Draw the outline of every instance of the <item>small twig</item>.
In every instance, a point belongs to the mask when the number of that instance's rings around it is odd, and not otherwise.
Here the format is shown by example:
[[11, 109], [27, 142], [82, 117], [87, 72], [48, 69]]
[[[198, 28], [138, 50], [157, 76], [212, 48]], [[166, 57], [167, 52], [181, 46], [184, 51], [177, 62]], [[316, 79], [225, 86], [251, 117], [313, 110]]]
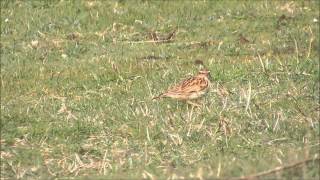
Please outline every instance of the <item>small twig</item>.
[[103, 173], [105, 176], [106, 172], [105, 167], [106, 163], [108, 150], [105, 150], [105, 151], [101, 165], [99, 172], [101, 175], [103, 169]]
[[148, 40], [150, 41], [124, 41], [127, 43], [137, 44], [146, 43], [161, 43], [170, 42], [173, 40], [156, 40], [158, 41], [152, 40]]
[[296, 53], [297, 58], [296, 56], [297, 59], [297, 64], [299, 64], [299, 54], [298, 45], [296, 39], [294, 38], [295, 47]]
[[288, 139], [286, 138], [277, 138], [279, 139], [274, 139], [267, 142], [266, 144], [272, 144], [273, 142], [280, 141], [284, 141]]
[[309, 122], [308, 119], [312, 119], [310, 121], [312, 129], [313, 127], [314, 129], [313, 118], [309, 117], [306, 112], [304, 112], [302, 108], [300, 107], [302, 107], [299, 103], [297, 99], [293, 96], [289, 94], [290, 97], [294, 100], [294, 104], [297, 111], [306, 118], [306, 121]]
[[146, 127], [147, 139], [150, 143], [151, 141], [149, 133], [148, 127]]
[[309, 25], [309, 29], [311, 34], [311, 38], [310, 38], [308, 51], [307, 58], [309, 58], [311, 53], [312, 45], [312, 44], [314, 40], [314, 38], [311, 27]]
[[308, 115], [299, 107], [301, 107], [298, 102], [296, 98], [294, 96], [290, 95], [290, 96], [294, 101], [294, 105], [295, 103], [296, 108], [299, 112], [301, 114], [305, 117], [308, 118]]
[[220, 177], [221, 167], [221, 163], [219, 159], [219, 161], [217, 173], [217, 175], [215, 175], [219, 178]]
[[191, 134], [192, 124], [192, 118], [193, 114], [194, 106], [191, 107], [191, 111], [192, 112], [188, 113], [189, 119], [188, 117], [189, 127], [187, 134], [187, 137], [190, 137], [191, 136], [190, 132]]
[[245, 109], [249, 116], [251, 117], [252, 116], [251, 113], [250, 105], [252, 93], [251, 84], [250, 80], [249, 82], [249, 86], [248, 84], [249, 88], [248, 86], [248, 92], [246, 96], [247, 97], [246, 108]]
[[218, 45], [218, 51], [219, 51], [221, 46], [223, 43], [223, 41], [220, 41]]
[[183, 45], [190, 46], [194, 45], [209, 44], [209, 45], [212, 44], [216, 43], [216, 42], [212, 40], [204, 41], [195, 41], [189, 42], [191, 41], [181, 42], [173, 42], [173, 40], [169, 39], [168, 40], [164, 39], [162, 40], [155, 40], [139, 41], [119, 41], [119, 42], [135, 44], [152, 43], [164, 43], [171, 42], [171, 44], [179, 45]]
[[240, 178], [230, 178], [233, 180], [237, 180], [252, 179], [256, 179], [262, 176], [265, 176], [271, 174], [288, 169], [296, 167], [301, 165], [306, 164], [312, 161], [319, 161], [320, 159], [320, 157], [316, 157], [318, 158], [311, 158], [307, 159], [294, 163], [284, 166], [280, 166], [273, 169], [272, 169], [255, 174], [246, 176], [238, 177]]
[[258, 57], [261, 65], [264, 73], [266, 73], [265, 65], [264, 64], [259, 53], [258, 52]]

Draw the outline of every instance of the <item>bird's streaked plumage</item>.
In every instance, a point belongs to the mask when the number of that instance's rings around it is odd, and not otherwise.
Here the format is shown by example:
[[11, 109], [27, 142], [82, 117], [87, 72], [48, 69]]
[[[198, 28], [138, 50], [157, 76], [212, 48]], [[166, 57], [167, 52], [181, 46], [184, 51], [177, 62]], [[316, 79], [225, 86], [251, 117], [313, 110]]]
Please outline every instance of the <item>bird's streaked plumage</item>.
[[165, 92], [153, 98], [153, 99], [157, 99], [165, 97], [167, 97], [180, 100], [191, 100], [199, 98], [203, 96], [208, 91], [210, 83], [209, 79], [209, 75], [210, 71], [206, 70], [200, 70], [198, 74], [197, 75], [187, 79], [170, 88]]

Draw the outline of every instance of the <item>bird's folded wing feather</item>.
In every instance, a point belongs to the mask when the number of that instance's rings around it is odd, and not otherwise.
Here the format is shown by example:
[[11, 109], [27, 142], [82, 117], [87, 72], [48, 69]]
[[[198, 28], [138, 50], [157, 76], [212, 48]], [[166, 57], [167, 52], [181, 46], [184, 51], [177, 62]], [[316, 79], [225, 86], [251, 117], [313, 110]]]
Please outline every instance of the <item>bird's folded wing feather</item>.
[[173, 92], [178, 93], [182, 92], [186, 93], [195, 92], [204, 90], [207, 86], [207, 82], [202, 78], [196, 77], [192, 77], [184, 81], [176, 86], [173, 87], [168, 90], [168, 92], [175, 93]]

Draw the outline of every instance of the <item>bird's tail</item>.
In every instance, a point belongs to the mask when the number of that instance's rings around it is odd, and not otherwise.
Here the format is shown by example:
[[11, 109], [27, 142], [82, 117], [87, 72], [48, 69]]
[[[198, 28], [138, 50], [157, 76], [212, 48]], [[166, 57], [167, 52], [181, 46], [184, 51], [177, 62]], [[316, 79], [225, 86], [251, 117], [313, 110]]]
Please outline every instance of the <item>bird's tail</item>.
[[163, 97], [163, 94], [160, 94], [160, 95], [153, 97], [152, 100], [159, 99]]

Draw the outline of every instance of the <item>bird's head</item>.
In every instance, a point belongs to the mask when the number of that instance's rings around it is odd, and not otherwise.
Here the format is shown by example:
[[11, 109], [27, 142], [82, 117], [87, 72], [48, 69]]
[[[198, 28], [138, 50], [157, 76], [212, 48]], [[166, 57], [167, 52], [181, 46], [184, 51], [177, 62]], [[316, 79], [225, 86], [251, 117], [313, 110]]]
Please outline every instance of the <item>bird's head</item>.
[[199, 71], [199, 75], [207, 77], [207, 78], [211, 79], [210, 72], [210, 71], [206, 69], [202, 69]]
[[199, 72], [199, 74], [205, 75], [209, 75], [210, 73], [210, 71], [206, 69], [201, 69]]

